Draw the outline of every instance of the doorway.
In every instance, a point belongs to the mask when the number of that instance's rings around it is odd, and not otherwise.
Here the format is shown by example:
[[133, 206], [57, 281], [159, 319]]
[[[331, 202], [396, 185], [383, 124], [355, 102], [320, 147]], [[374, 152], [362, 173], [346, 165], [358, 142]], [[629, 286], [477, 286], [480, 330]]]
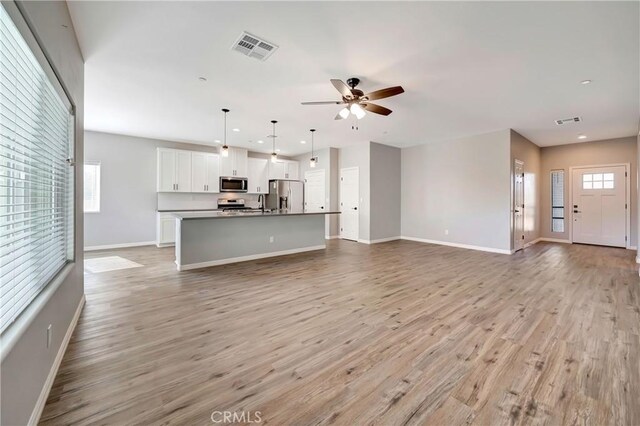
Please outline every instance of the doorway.
[[601, 245], [617, 247], [628, 247], [627, 237], [630, 224], [628, 206], [629, 191], [628, 176], [628, 165], [612, 165], [610, 166], [596, 166], [572, 168], [572, 242], [577, 243]]
[[357, 241], [359, 237], [359, 170], [356, 166], [352, 168], [344, 168], [340, 170], [340, 238]]
[[514, 231], [513, 232], [513, 242], [514, 250], [516, 251], [524, 249], [525, 242], [524, 223], [524, 162], [516, 159], [514, 162], [514, 168], [513, 177], [514, 181], [513, 214]]
[[319, 170], [307, 171], [305, 173], [305, 183], [304, 190], [305, 210], [309, 212], [321, 212], [325, 210], [325, 169], [317, 169]]

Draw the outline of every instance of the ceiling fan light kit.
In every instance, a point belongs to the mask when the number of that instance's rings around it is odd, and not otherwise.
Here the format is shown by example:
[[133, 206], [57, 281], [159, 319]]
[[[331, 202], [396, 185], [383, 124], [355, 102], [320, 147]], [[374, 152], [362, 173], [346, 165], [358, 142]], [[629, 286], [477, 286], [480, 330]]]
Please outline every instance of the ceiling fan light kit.
[[[303, 105], [315, 105], [342, 104], [346, 106], [339, 111], [334, 120], [342, 120], [347, 118], [351, 115], [355, 116], [358, 120], [363, 118], [366, 114], [366, 112], [370, 112], [381, 115], [388, 116], [393, 111], [387, 108], [370, 102], [374, 100], [386, 98], [403, 93], [404, 89], [400, 86], [395, 86], [374, 91], [366, 94], [361, 90], [355, 88], [361, 81], [357, 78], [348, 78], [346, 85], [342, 80], [336, 79], [329, 80], [342, 96], [342, 101], [336, 101], [302, 102]], [[358, 128], [355, 125], [351, 128]]]

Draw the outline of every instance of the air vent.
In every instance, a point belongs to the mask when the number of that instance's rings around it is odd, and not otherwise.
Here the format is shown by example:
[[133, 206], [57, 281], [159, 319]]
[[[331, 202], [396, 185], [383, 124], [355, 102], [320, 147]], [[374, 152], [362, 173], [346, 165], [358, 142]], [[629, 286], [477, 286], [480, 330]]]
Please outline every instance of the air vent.
[[238, 38], [233, 45], [232, 49], [245, 55], [259, 60], [264, 61], [278, 49], [278, 46], [245, 31]]
[[558, 125], [568, 124], [569, 123], [580, 122], [582, 121], [580, 117], [572, 117], [574, 118], [569, 118], [565, 119], [555, 120], [555, 123]]

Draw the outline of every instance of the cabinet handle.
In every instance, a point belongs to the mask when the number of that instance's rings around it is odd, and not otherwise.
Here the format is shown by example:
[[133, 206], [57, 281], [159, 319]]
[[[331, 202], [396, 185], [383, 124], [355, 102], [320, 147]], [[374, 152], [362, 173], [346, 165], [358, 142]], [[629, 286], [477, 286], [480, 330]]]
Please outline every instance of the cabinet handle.
[[176, 190], [178, 190], [179, 186], [179, 184], [176, 184]]

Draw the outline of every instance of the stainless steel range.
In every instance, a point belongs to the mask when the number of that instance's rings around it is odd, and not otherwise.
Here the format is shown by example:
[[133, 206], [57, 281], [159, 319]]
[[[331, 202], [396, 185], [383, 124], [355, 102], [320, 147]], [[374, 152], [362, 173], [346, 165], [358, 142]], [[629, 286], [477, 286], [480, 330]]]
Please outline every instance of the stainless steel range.
[[217, 205], [219, 210], [220, 209], [223, 211], [261, 211], [261, 209], [257, 209], [249, 207], [245, 205], [245, 199], [218, 199]]

